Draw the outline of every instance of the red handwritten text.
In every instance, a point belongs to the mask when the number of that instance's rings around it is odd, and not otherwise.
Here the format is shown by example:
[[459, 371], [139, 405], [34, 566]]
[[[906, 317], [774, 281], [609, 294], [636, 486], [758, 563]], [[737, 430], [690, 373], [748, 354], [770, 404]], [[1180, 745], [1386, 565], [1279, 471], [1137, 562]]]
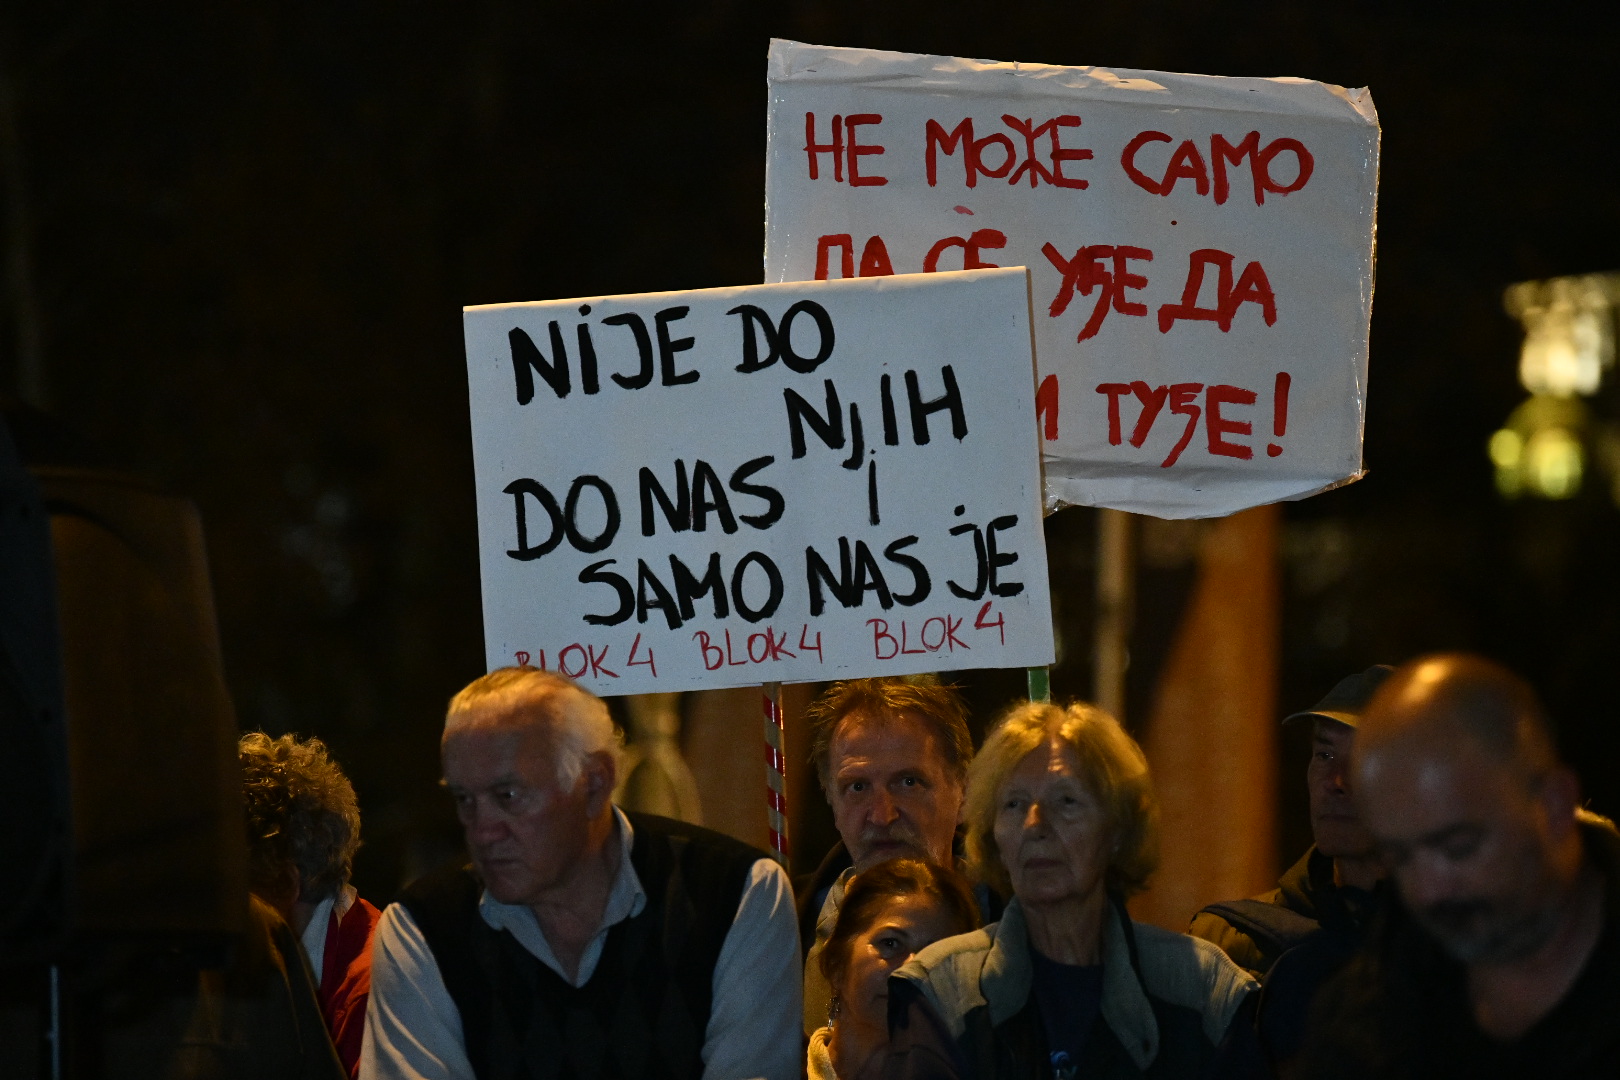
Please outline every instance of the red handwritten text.
[[[1234, 144], [1221, 134], [1212, 134], [1209, 142], [1210, 152], [1207, 160], [1193, 140], [1184, 140], [1171, 154], [1156, 180], [1144, 170], [1145, 160], [1139, 163], [1145, 149], [1151, 144], [1175, 142], [1169, 134], [1152, 130], [1141, 132], [1128, 143], [1121, 156], [1121, 164], [1127, 176], [1140, 188], [1156, 195], [1169, 196], [1182, 180], [1191, 180], [1198, 196], [1213, 195], [1216, 204], [1225, 204], [1230, 194], [1231, 184], [1227, 169], [1248, 160], [1255, 205], [1263, 205], [1267, 192], [1285, 196], [1304, 187], [1312, 176], [1315, 160], [1302, 142], [1292, 138], [1277, 138], [1261, 149], [1258, 132], [1252, 131]], [[1272, 172], [1274, 160], [1285, 152], [1293, 155], [1296, 167], [1293, 179], [1285, 183], [1279, 182]]]
[[[1207, 385], [1193, 382], [1154, 386], [1140, 380], [1127, 383], [1101, 383], [1095, 389], [1107, 399], [1108, 442], [1117, 447], [1124, 441], [1139, 449], [1144, 444], [1162, 412], [1186, 418], [1185, 425], [1160, 467], [1173, 467], [1192, 440], [1201, 418], [1204, 424], [1207, 452], [1214, 456], [1248, 460], [1253, 458], [1253, 446], [1233, 440], [1232, 436], [1250, 437], [1254, 431], [1251, 420], [1234, 418], [1231, 409], [1255, 407], [1259, 395], [1254, 391], [1226, 384]], [[1291, 377], [1285, 372], [1278, 374], [1274, 389], [1275, 435], [1280, 439], [1286, 432], [1287, 396]], [[1139, 407], [1128, 441], [1123, 430], [1122, 401], [1133, 399]], [[1278, 443], [1267, 446], [1267, 456], [1276, 457], [1284, 451]]]

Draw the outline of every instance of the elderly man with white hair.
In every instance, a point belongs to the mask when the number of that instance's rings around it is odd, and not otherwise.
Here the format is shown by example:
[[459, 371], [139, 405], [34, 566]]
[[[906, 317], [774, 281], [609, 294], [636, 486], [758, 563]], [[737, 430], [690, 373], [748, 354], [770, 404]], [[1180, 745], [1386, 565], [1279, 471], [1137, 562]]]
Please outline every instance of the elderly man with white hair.
[[621, 810], [610, 802], [619, 771], [620, 737], [602, 701], [561, 676], [529, 668], [506, 668], [477, 679], [451, 700], [441, 747], [445, 784], [455, 801], [473, 864], [426, 875], [386, 909], [377, 931], [361, 1078], [481, 1080], [494, 1077], [647, 1077], [787, 1080], [800, 1074], [800, 959], [792, 893], [783, 869], [759, 850], [696, 826]]

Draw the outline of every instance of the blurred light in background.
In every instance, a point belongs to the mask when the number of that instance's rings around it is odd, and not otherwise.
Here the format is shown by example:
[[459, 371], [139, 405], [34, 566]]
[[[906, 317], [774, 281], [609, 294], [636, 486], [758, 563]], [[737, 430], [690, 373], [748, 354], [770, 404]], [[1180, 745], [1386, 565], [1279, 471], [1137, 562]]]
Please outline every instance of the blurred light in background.
[[1577, 394], [1589, 396], [1597, 391], [1605, 370], [1612, 366], [1614, 357], [1613, 306], [1620, 293], [1620, 274], [1597, 274], [1519, 283], [1505, 289], [1503, 306], [1521, 323], [1526, 335], [1521, 353], [1520, 380], [1530, 393], [1566, 397]]
[[1515, 409], [1504, 427], [1491, 437], [1488, 450], [1496, 470], [1496, 484], [1502, 496], [1513, 499], [1526, 494], [1551, 499], [1569, 498], [1579, 491], [1586, 460], [1580, 436], [1587, 426], [1587, 410], [1577, 399], [1535, 395]]
[[1620, 505], [1620, 431], [1613, 422], [1596, 421], [1580, 397], [1596, 396], [1614, 362], [1615, 312], [1620, 305], [1620, 273], [1565, 277], [1515, 284], [1504, 291], [1504, 307], [1518, 320], [1526, 333], [1519, 366], [1520, 381], [1532, 396], [1513, 410], [1503, 428], [1492, 435], [1488, 447], [1499, 492], [1508, 499], [1526, 496], [1563, 500], [1577, 495], [1594, 460], [1606, 476], [1616, 503]]

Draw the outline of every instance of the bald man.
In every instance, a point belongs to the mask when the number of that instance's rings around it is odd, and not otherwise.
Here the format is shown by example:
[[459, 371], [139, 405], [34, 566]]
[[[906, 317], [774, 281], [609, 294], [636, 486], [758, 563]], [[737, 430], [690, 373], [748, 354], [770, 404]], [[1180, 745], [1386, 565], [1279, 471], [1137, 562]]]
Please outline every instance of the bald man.
[[800, 1074], [800, 955], [791, 891], [782, 869], [761, 851], [707, 830], [667, 819], [621, 811], [610, 802], [619, 773], [620, 737], [602, 701], [561, 676], [527, 668], [506, 668], [475, 681], [451, 700], [441, 745], [444, 783], [456, 805], [473, 864], [426, 875], [384, 911], [376, 936], [360, 1080], [659, 1078], [790, 1080]]
[[1498, 665], [1474, 656], [1449, 654], [1423, 658], [1396, 670], [1374, 697], [1360, 723], [1352, 765], [1356, 803], [1399, 895], [1365, 951], [1319, 996], [1299, 1075], [1313, 1077], [1620, 1077], [1620, 837], [1611, 823], [1581, 810], [1578, 780], [1557, 757], [1546, 715], [1527, 683]]

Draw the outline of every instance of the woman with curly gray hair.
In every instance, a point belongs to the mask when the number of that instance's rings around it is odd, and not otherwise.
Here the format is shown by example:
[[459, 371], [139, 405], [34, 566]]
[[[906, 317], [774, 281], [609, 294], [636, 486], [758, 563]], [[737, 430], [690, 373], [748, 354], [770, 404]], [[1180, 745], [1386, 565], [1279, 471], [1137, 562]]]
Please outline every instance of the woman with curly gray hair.
[[342, 1063], [352, 1077], [357, 1075], [370, 982], [370, 942], [380, 913], [349, 885], [353, 857], [360, 844], [360, 815], [353, 787], [320, 740], [249, 733], [238, 742], [243, 773], [250, 890], [278, 911], [300, 937], [314, 977], [322, 1012]]
[[982, 930], [934, 943], [891, 976], [888, 1077], [971, 1077], [981, 1080], [1046, 1076], [1059, 1080], [1120, 1077], [1175, 1078], [1245, 1075], [1265, 1069], [1252, 1029], [1252, 980], [1209, 943], [1132, 921], [1125, 899], [1143, 888], [1156, 864], [1157, 811], [1146, 761], [1140, 748], [1111, 715], [1088, 704], [1060, 706], [1030, 702], [1007, 712], [970, 766], [965, 809], [969, 862], [978, 876], [1011, 898], [1000, 921]]

